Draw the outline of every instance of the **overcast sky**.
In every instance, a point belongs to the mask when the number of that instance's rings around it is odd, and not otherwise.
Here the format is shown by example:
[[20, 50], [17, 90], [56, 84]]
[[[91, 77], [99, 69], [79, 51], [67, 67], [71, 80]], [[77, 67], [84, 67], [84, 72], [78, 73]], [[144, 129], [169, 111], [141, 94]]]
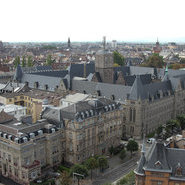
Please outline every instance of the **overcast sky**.
[[158, 36], [159, 41], [178, 41], [185, 42], [185, 0], [0, 0], [0, 40], [4, 41], [67, 41], [68, 36], [73, 41], [101, 41], [104, 34], [107, 38], [107, 40], [130, 41], [151, 41], [155, 42]]

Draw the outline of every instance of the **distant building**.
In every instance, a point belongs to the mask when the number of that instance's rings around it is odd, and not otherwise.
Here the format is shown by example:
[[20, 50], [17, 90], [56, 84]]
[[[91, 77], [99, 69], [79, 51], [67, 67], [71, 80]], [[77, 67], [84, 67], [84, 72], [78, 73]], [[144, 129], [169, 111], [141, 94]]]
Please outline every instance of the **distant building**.
[[112, 40], [112, 44], [111, 45], [113, 49], [116, 49], [117, 47], [117, 41], [116, 40]]
[[0, 51], [3, 50], [4, 46], [3, 47], [3, 43], [4, 42], [0, 41]]
[[162, 50], [162, 49], [158, 40], [157, 38], [156, 46], [153, 48], [153, 52], [159, 54]]

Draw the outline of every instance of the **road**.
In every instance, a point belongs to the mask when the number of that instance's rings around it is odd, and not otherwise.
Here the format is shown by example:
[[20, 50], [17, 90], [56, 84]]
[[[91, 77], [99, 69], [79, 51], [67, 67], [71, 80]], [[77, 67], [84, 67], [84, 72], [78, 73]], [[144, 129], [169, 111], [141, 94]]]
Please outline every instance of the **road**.
[[104, 173], [100, 176], [95, 179], [92, 184], [93, 185], [101, 185], [107, 182], [108, 182], [112, 183], [116, 181], [125, 175], [130, 171], [136, 168], [137, 164], [137, 162], [139, 159], [139, 157], [136, 157], [130, 160], [125, 163], [122, 164], [115, 168]]

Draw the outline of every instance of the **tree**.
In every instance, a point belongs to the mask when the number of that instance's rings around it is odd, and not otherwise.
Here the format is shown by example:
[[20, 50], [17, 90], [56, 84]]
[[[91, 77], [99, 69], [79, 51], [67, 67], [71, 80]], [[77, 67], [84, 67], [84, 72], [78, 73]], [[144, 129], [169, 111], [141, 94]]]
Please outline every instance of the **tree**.
[[166, 123], [166, 127], [171, 131], [172, 134], [173, 132], [174, 128], [178, 128], [180, 125], [178, 121], [176, 120], [170, 119], [172, 120], [170, 120]]
[[185, 64], [185, 58], [180, 58], [180, 62], [181, 64]]
[[132, 154], [134, 151], [138, 151], [138, 143], [134, 140], [129, 140], [128, 144], [127, 145], [127, 150], [131, 152], [131, 156], [132, 158]]
[[116, 184], [117, 185], [135, 185], [135, 173], [132, 171], [130, 172], [125, 176], [119, 180]]
[[162, 68], [164, 65], [163, 57], [162, 56], [158, 56], [160, 55], [155, 53], [153, 54], [148, 58], [146, 62], [146, 66], [151, 67]]
[[121, 153], [120, 154], [120, 159], [122, 160], [126, 157], [126, 153], [125, 149], [122, 149]]
[[24, 55], [22, 58], [22, 67], [26, 67], [26, 59]]
[[112, 146], [108, 148], [110, 154], [111, 156], [114, 152], [114, 147]]
[[28, 56], [27, 65], [28, 67], [32, 67], [33, 65], [33, 61], [31, 56]]
[[15, 69], [20, 63], [20, 57], [18, 56], [16, 56], [14, 62]]
[[101, 172], [103, 172], [104, 168], [106, 168], [108, 165], [108, 161], [106, 157], [104, 156], [99, 156], [98, 159], [98, 165], [100, 169]]
[[60, 185], [71, 185], [72, 183], [72, 179], [71, 181], [70, 174], [68, 172], [64, 171], [63, 171], [60, 176], [59, 179]]
[[177, 118], [178, 121], [182, 130], [185, 129], [185, 115], [181, 114], [183, 115], [178, 115]]
[[86, 167], [87, 166], [77, 164], [75, 165], [71, 168], [70, 174], [72, 177], [73, 173], [81, 174], [79, 175], [76, 175], [76, 176], [78, 180], [78, 184], [79, 184], [79, 180], [82, 179], [82, 176], [79, 176], [82, 175], [85, 177], [88, 176], [88, 171]]
[[48, 55], [46, 61], [46, 65], [52, 65], [53, 61], [51, 55]]
[[98, 163], [96, 159], [94, 157], [90, 157], [92, 158], [87, 159], [86, 163], [87, 169], [91, 170], [91, 181], [92, 179], [92, 170], [97, 168], [98, 167]]
[[125, 65], [124, 60], [125, 60], [123, 55], [121, 55], [118, 51], [114, 51], [113, 55], [114, 63], [118, 64], [120, 66], [124, 66]]
[[161, 124], [157, 129], [156, 132], [158, 137], [162, 132], [163, 130], [163, 126]]

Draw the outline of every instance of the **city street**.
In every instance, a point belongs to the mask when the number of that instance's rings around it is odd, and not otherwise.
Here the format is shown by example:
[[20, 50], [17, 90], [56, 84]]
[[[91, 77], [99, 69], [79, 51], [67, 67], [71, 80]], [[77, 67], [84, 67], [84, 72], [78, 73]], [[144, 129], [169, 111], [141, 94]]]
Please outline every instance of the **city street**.
[[137, 161], [139, 160], [139, 156], [134, 156], [133, 159], [131, 159], [128, 161], [120, 165], [113, 169], [109, 170], [108, 170], [100, 176], [98, 177], [94, 180], [93, 181], [92, 185], [101, 185], [107, 182], [108, 182], [112, 183], [116, 181], [125, 175], [130, 171], [135, 169], [137, 165]]

